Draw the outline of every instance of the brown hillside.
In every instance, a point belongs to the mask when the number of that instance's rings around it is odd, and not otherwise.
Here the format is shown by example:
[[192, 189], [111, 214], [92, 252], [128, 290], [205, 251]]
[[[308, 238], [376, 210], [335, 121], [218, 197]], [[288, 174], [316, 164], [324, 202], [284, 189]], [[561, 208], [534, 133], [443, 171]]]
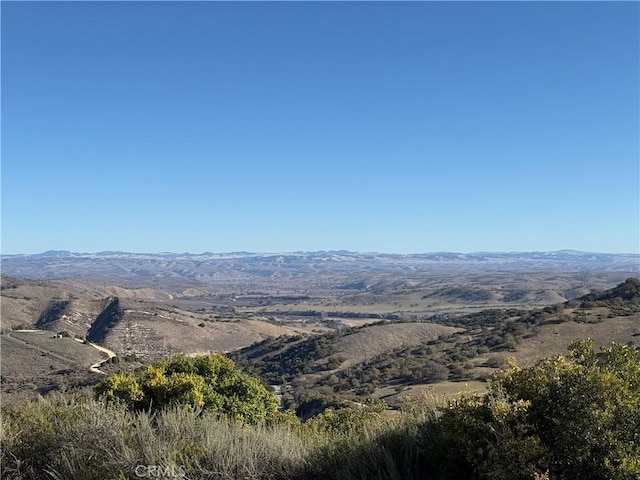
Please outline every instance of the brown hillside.
[[378, 324], [358, 329], [352, 334], [337, 339], [335, 347], [337, 353], [347, 360], [340, 367], [344, 368], [397, 348], [414, 346], [459, 332], [464, 329], [432, 323], [388, 323], [386, 324]]

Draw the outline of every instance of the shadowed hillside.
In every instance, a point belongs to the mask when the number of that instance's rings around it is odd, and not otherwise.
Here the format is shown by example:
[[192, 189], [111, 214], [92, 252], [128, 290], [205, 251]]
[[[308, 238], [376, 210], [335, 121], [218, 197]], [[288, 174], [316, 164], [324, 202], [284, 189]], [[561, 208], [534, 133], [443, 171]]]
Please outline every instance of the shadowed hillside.
[[120, 305], [120, 301], [118, 297], [110, 297], [105, 300], [104, 308], [95, 320], [87, 333], [87, 339], [92, 342], [101, 343], [105, 341], [109, 332], [124, 318], [124, 311]]
[[587, 294], [577, 299], [580, 306], [593, 306], [594, 304], [598, 306], [609, 306], [619, 304], [626, 304], [631, 305], [640, 304], [640, 280], [636, 278], [628, 278], [626, 281], [607, 291]]

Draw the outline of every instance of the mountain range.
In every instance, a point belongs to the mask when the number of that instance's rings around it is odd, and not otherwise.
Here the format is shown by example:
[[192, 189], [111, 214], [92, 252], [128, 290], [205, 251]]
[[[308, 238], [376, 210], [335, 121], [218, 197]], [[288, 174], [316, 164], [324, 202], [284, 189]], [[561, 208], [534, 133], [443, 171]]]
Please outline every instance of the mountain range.
[[437, 252], [433, 253], [407, 254], [360, 253], [341, 250], [329, 251], [278, 253], [255, 253], [245, 252], [192, 254], [188, 253], [135, 253], [110, 251], [93, 253], [80, 253], [64, 251], [49, 251], [38, 254], [20, 254], [2, 255], [2, 273], [9, 275], [37, 279], [71, 278], [103, 281], [129, 286], [155, 286], [159, 279], [169, 280], [186, 286], [217, 285], [228, 282], [267, 279], [311, 277], [318, 279], [326, 275], [334, 276], [344, 274], [353, 277], [359, 274], [418, 274], [439, 272], [560, 271], [610, 271], [633, 273], [640, 273], [640, 255], [599, 253], [564, 250], [552, 252], [468, 253]]

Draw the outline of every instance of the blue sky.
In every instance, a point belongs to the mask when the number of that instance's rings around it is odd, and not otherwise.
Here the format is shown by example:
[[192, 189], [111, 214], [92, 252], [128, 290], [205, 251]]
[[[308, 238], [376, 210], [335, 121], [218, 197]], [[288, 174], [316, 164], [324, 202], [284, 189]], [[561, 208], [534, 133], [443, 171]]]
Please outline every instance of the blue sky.
[[639, 164], [639, 4], [635, 2], [349, 2], [160, 2], [2, 2], [2, 252], [33, 253], [48, 250], [157, 252], [347, 250], [403, 253], [437, 251], [537, 251], [570, 249], [611, 252], [639, 252], [640, 177]]

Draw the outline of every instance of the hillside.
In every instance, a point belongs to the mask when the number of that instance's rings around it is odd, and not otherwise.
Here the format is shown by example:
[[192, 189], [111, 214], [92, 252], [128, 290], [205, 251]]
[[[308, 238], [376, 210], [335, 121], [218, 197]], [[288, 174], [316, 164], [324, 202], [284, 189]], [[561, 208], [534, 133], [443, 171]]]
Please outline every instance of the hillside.
[[609, 290], [602, 292], [595, 292], [582, 296], [569, 304], [573, 305], [579, 304], [581, 307], [594, 306], [611, 306], [622, 305], [631, 306], [640, 304], [640, 281], [636, 278], [629, 278], [624, 282]]
[[260, 340], [265, 337], [304, 332], [304, 327], [276, 325], [260, 321], [260, 317], [249, 318], [236, 313], [232, 308], [222, 309], [214, 306], [196, 311], [188, 311], [151, 299], [157, 296], [154, 291], [146, 290], [146, 295], [141, 296], [139, 288], [131, 290], [119, 287], [68, 281], [35, 281], [2, 275], [1, 329], [5, 331], [17, 328], [36, 328], [53, 332], [63, 331], [96, 342], [103, 343], [119, 353], [133, 353], [153, 359], [173, 352], [184, 351], [188, 352], [209, 351], [222, 352], [239, 348]]
[[[426, 343], [433, 343], [444, 337], [448, 337], [464, 330], [459, 328], [430, 323], [391, 323], [381, 322], [308, 337], [271, 338], [229, 354], [232, 358], [245, 365], [251, 365], [255, 371], [272, 382], [287, 381], [304, 374], [314, 374], [341, 371], [377, 355], [381, 355], [398, 348], [412, 347]], [[252, 362], [242, 362], [249, 358]]]
[[[232, 309], [219, 309], [214, 306], [199, 312], [187, 311], [151, 300], [156, 295], [147, 291], [143, 301], [139, 290], [132, 291], [119, 287], [64, 280], [37, 281], [1, 275], [0, 328], [2, 380], [0, 385], [3, 401], [10, 402], [55, 390], [80, 387], [95, 383], [100, 377], [88, 367], [107, 358], [95, 349], [74, 341], [75, 337], [104, 345], [116, 352], [119, 359], [138, 358], [149, 361], [177, 352], [222, 352], [243, 347], [268, 337], [303, 333], [309, 331], [304, 325], [276, 325], [263, 321], [258, 317], [244, 318]], [[62, 339], [51, 338], [58, 333], [65, 333]], [[122, 297], [110, 294], [118, 292]], [[140, 363], [132, 362], [130, 367]]]
[[[505, 309], [492, 309], [461, 316], [434, 316], [431, 322], [410, 322], [406, 323], [384, 322], [308, 338], [268, 340], [233, 353], [233, 358], [271, 383], [288, 383], [285, 401], [300, 412], [317, 407], [318, 401], [331, 405], [348, 399], [359, 401], [370, 396], [383, 398], [392, 405], [397, 402], [400, 394], [422, 391], [427, 385], [438, 391], [440, 385], [449, 385], [451, 381], [462, 382], [457, 389], [464, 389], [464, 382], [472, 381], [477, 387], [509, 357], [513, 357], [522, 365], [531, 365], [547, 355], [562, 355], [571, 341], [581, 338], [593, 338], [599, 346], [616, 341], [640, 347], [640, 309], [638, 305], [637, 279], [632, 278], [610, 290], [583, 296], [573, 301], [531, 310]], [[430, 338], [417, 333], [420, 328], [425, 333], [432, 329]], [[394, 342], [387, 339], [386, 332], [394, 332]], [[450, 330], [439, 330], [446, 326], [434, 322], [444, 322]], [[400, 332], [409, 333], [404, 338]]]
[[99, 374], [90, 370], [90, 366], [107, 359], [106, 355], [89, 345], [81, 343], [70, 337], [56, 338], [49, 332], [33, 330], [21, 331], [17, 330], [0, 334], [0, 350], [2, 354], [1, 385], [2, 401], [6, 404], [32, 397], [35, 393], [43, 395], [54, 390], [65, 390], [93, 384], [101, 379]]
[[[320, 282], [321, 275], [296, 293], [277, 291], [278, 282], [267, 291], [253, 291], [243, 284], [237, 294], [181, 287], [174, 291], [175, 282], [156, 277], [157, 287], [127, 287], [77, 279], [33, 280], [1, 275], [0, 326], [4, 336], [19, 328], [65, 333], [105, 345], [121, 358], [134, 356], [146, 362], [174, 353], [236, 352], [234, 358], [272, 383], [291, 383], [292, 389], [284, 396], [295, 406], [316, 395], [355, 399], [378, 395], [393, 403], [396, 394], [428, 385], [457, 390], [456, 381], [481, 382], [511, 354], [530, 362], [552, 351], [562, 353], [570, 339], [577, 336], [591, 336], [599, 340], [637, 341], [635, 327], [638, 323], [637, 280], [614, 283], [624, 272], [506, 272], [470, 273], [460, 279], [453, 273], [375, 277], [365, 281], [357, 269], [353, 275], [332, 277], [331, 283], [343, 287], [333, 291], [325, 285], [318, 294], [308, 290], [313, 282]], [[40, 358], [43, 372], [33, 376], [39, 381], [20, 384], [34, 392], [59, 382], [66, 367], [46, 363], [46, 357]], [[8, 347], [3, 354], [3, 362], [26, 355]], [[80, 371], [89, 366], [81, 362]]]

